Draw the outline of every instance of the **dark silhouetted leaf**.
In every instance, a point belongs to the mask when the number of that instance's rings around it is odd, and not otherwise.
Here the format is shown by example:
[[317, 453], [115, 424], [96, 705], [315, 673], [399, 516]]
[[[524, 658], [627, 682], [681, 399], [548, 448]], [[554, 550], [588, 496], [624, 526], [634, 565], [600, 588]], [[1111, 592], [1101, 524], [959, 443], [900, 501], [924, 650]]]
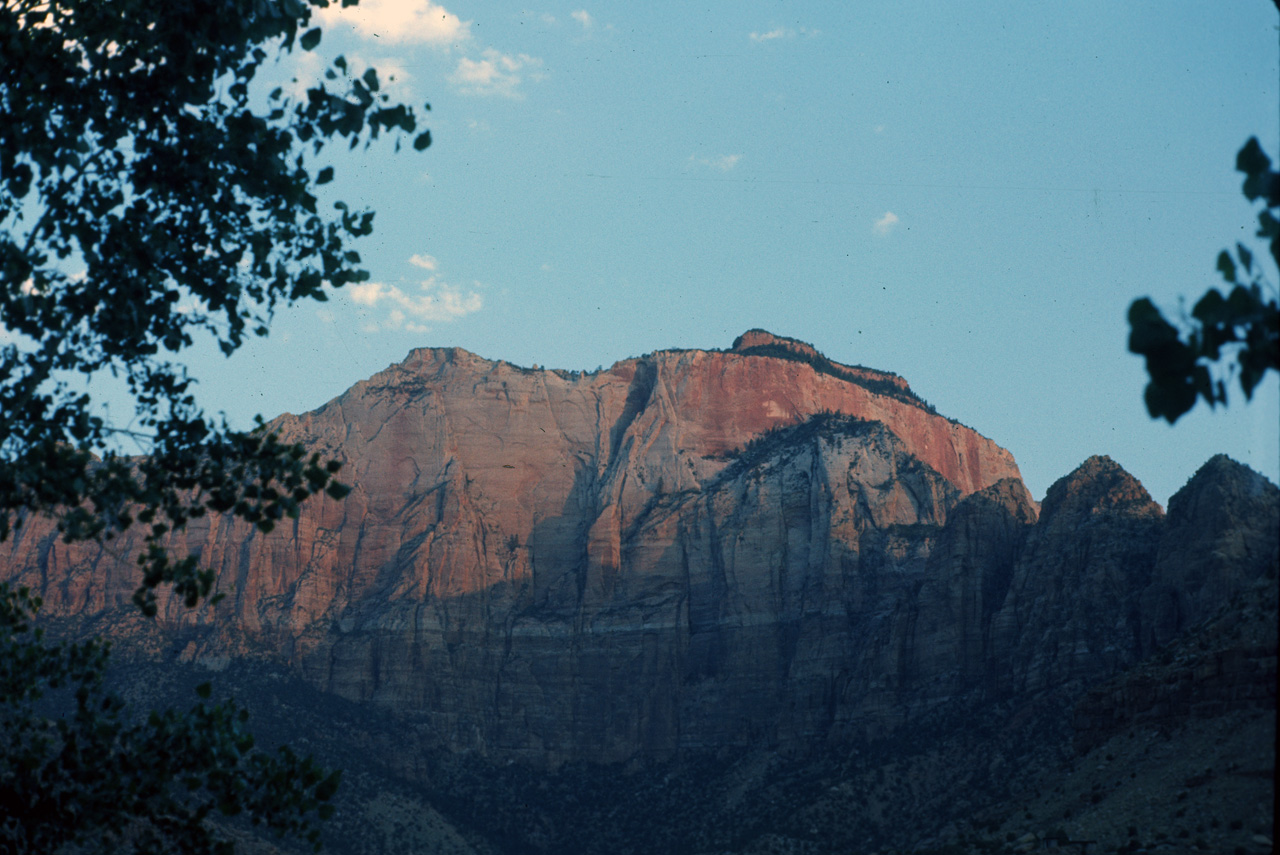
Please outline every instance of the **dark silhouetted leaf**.
[[1224, 250], [1219, 253], [1217, 260], [1217, 269], [1226, 281], [1233, 283], [1236, 281], [1236, 269], [1235, 264], [1230, 255], [1227, 251]]

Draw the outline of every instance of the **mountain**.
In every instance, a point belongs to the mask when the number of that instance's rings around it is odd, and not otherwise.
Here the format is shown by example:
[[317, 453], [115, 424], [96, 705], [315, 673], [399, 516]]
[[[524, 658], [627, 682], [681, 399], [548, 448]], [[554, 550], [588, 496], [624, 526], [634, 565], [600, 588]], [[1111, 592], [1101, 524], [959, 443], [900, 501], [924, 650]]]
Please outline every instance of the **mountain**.
[[[61, 544], [48, 521], [30, 520], [0, 551], [0, 575], [36, 587], [54, 621], [110, 635], [141, 662], [220, 669], [269, 696], [259, 673], [355, 716], [346, 737], [366, 746], [354, 759], [421, 786], [448, 780], [450, 792], [543, 806], [512, 814], [557, 832], [510, 829], [507, 852], [570, 848], [563, 817], [501, 769], [540, 770], [541, 781], [603, 782], [591, 769], [663, 769], [679, 783], [710, 761], [718, 796], [685, 797], [696, 818], [659, 799], [669, 831], [701, 823], [707, 845], [738, 852], [715, 833], [714, 817], [761, 831], [790, 823], [762, 800], [826, 814], [839, 799], [811, 782], [859, 791], [871, 771], [956, 760], [981, 744], [1007, 764], [929, 776], [920, 793], [820, 837], [852, 846], [907, 845], [906, 828], [973, 822], [974, 807], [944, 794], [967, 786], [993, 806], [1072, 753], [1094, 750], [1136, 722], [1247, 715], [1274, 707], [1275, 627], [1238, 639], [1220, 628], [1244, 607], [1274, 616], [1280, 490], [1227, 457], [1211, 459], [1171, 501], [1167, 516], [1135, 479], [1107, 457], [1093, 457], [1052, 486], [1039, 506], [1026, 491], [1011, 455], [971, 429], [939, 415], [897, 375], [832, 362], [806, 344], [753, 329], [726, 351], [662, 351], [591, 373], [521, 368], [454, 349], [422, 349], [313, 412], [272, 422], [282, 437], [342, 461], [349, 497], [308, 501], [299, 519], [266, 535], [224, 518], [197, 520], [171, 542], [218, 569], [222, 602], [190, 612], [170, 601], [154, 626], [132, 614], [135, 539], [127, 534], [106, 547]], [[1214, 658], [1193, 657], [1195, 681], [1141, 670], [1210, 626]], [[781, 801], [769, 782], [780, 775], [795, 788]], [[771, 772], [742, 778], [751, 756]], [[635, 814], [638, 826], [653, 826], [652, 811]]]

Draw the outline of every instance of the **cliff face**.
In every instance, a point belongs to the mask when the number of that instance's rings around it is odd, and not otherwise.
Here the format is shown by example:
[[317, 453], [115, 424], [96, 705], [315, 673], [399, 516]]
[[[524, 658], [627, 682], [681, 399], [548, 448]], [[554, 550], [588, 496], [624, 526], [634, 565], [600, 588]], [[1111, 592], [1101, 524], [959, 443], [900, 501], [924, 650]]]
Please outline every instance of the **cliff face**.
[[[732, 463], [728, 455], [769, 430], [795, 425], [820, 412], [840, 413], [884, 423], [913, 455], [940, 473], [958, 492], [967, 493], [1019, 473], [1009, 453], [975, 432], [933, 414], [907, 394], [900, 377], [827, 363], [862, 383], [816, 370], [786, 341], [756, 331], [749, 336], [751, 350], [775, 343], [789, 358], [702, 351], [662, 352], [593, 374], [521, 369], [455, 349], [421, 349], [310, 414], [280, 417], [272, 424], [282, 434], [345, 462], [341, 477], [354, 488], [347, 502], [312, 501], [293, 529], [263, 538], [223, 520], [196, 521], [174, 546], [197, 549], [247, 604], [270, 598], [274, 614], [287, 595], [292, 633], [332, 607], [358, 601], [369, 586], [398, 574], [406, 595], [443, 597], [479, 591], [503, 581], [532, 580], [545, 593], [588, 551], [596, 562], [615, 563], [622, 529], [660, 497], [700, 490]], [[131, 593], [136, 580], [126, 558], [137, 546], [127, 535], [108, 552], [53, 546], [47, 526], [35, 521], [17, 539], [0, 546], [10, 571], [33, 573], [40, 586], [52, 585], [49, 607], [79, 612], [112, 606]]]
[[1093, 457], [1050, 487], [1042, 504], [1039, 524], [1029, 532], [1002, 607], [993, 620], [993, 644], [1004, 663], [1003, 686], [1013, 692], [1037, 690], [1074, 677], [1113, 673], [1142, 655], [1139, 639], [1145, 620], [1133, 600], [1149, 584], [1160, 536], [1167, 524], [1163, 512], [1138, 482], [1108, 457]]
[[[1050, 490], [1041, 512], [1026, 492], [1010, 454], [976, 433], [935, 414], [895, 375], [830, 363], [806, 345], [752, 330], [728, 352], [661, 352], [593, 374], [524, 370], [457, 350], [423, 349], [312, 413], [276, 420], [281, 434], [345, 463], [346, 501], [311, 500], [299, 520], [266, 536], [222, 519], [199, 520], [173, 542], [219, 570], [223, 602], [189, 614], [176, 602], [163, 611], [162, 642], [185, 658], [266, 657], [290, 663], [313, 685], [349, 699], [377, 703], [430, 727], [444, 747], [541, 762], [668, 756], [682, 750], [759, 744], [794, 749], [885, 733], [952, 699], [1007, 696], [1068, 680], [1105, 678], [1257, 580], [1275, 553], [1276, 490], [1264, 481], [1240, 485], [1237, 463], [1212, 462], [1196, 494], [1229, 497], [1243, 509], [1205, 518], [1196, 502], [1226, 506], [1227, 498], [1175, 500], [1167, 520], [1137, 482], [1106, 458], [1093, 458]], [[48, 525], [32, 520], [0, 553], [0, 574], [37, 587], [54, 613], [116, 623], [135, 585], [129, 536], [104, 549], [57, 544]]]

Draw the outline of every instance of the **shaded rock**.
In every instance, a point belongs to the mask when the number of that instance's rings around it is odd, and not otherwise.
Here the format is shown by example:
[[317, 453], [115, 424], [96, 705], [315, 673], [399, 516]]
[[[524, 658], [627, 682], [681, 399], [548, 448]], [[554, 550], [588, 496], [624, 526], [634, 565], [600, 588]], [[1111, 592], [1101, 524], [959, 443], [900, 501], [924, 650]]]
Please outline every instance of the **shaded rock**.
[[1152, 580], [1142, 595], [1142, 611], [1147, 618], [1143, 640], [1145, 649], [1152, 650], [1168, 643], [1180, 633], [1211, 616], [1219, 608], [1264, 578], [1275, 579], [1280, 562], [1280, 490], [1258, 473], [1222, 454], [1208, 460], [1170, 501], [1167, 525], [1160, 542]]
[[992, 621], [1006, 602], [1017, 562], [1037, 519], [1038, 509], [1020, 480], [1007, 479], [965, 498], [952, 510], [930, 558], [925, 580], [917, 597], [916, 631], [920, 637], [917, 643], [918, 680], [930, 687], [934, 700], [980, 687], [985, 691], [995, 691], [1001, 683], [1000, 674], [991, 667], [1000, 657], [992, 636]]
[[1139, 657], [1142, 622], [1136, 599], [1150, 581], [1165, 516], [1140, 483], [1109, 458], [1097, 455], [1051, 486], [1041, 506], [1039, 521], [1028, 538], [1012, 576], [1006, 601], [992, 620], [992, 635], [999, 671], [995, 680], [1004, 691], [1027, 692], [1088, 675], [1112, 674]]

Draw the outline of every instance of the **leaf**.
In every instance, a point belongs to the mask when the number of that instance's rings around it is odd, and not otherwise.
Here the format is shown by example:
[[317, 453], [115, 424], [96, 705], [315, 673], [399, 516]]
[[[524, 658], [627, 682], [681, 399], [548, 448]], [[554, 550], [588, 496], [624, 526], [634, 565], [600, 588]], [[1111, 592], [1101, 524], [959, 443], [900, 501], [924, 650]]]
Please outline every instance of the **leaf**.
[[1205, 323], [1213, 323], [1218, 321], [1226, 308], [1226, 300], [1215, 287], [1207, 291], [1196, 304], [1192, 311], [1192, 316]]
[[20, 163], [12, 168], [9, 178], [10, 191], [15, 198], [20, 199], [27, 195], [33, 176], [30, 166], [24, 163]]
[[1227, 251], [1224, 250], [1219, 253], [1217, 260], [1217, 269], [1226, 281], [1232, 283], [1236, 282], [1236, 269], [1235, 264], [1230, 255]]
[[413, 144], [414, 151], [421, 151], [429, 147], [432, 141], [431, 135], [429, 131], [424, 131], [415, 138]]
[[1225, 322], [1235, 325], [1249, 324], [1251, 317], [1257, 313], [1261, 307], [1259, 299], [1252, 290], [1241, 285], [1237, 285], [1229, 294], [1226, 301], [1226, 308], [1228, 315]]
[[1280, 220], [1278, 220], [1268, 211], [1265, 210], [1260, 212], [1258, 217], [1259, 223], [1259, 230], [1256, 235], [1263, 238], [1280, 236]]
[[1242, 193], [1251, 201], [1268, 195], [1274, 184], [1274, 173], [1264, 172], [1249, 175], [1242, 184]]
[[1214, 394], [1214, 386], [1207, 365], [1197, 365], [1192, 374], [1192, 388], [1213, 408], [1218, 402]]
[[334, 176], [334, 168], [330, 166], [328, 167], [324, 167], [317, 175], [315, 183], [318, 185], [326, 184], [333, 180]]
[[[1267, 172], [1270, 168], [1271, 162], [1269, 158], [1263, 151], [1256, 137], [1251, 137], [1237, 154], [1237, 171], [1243, 172], [1251, 178]], [[1246, 193], [1251, 202], [1257, 196], [1250, 196]]]
[[304, 50], [310, 51], [319, 45], [321, 38], [321, 29], [317, 27], [307, 31], [301, 38], [299, 43]]
[[1144, 355], [1166, 347], [1177, 340], [1177, 331], [1165, 319], [1149, 298], [1140, 298], [1131, 304], [1128, 314], [1128, 320], [1131, 327], [1128, 349], [1135, 354]]
[[1237, 254], [1247, 273], [1252, 274], [1252, 254], [1242, 243], [1237, 243]]
[[1196, 392], [1188, 380], [1180, 383], [1158, 384], [1154, 381], [1146, 387], [1144, 398], [1149, 414], [1154, 418], [1165, 418], [1171, 425], [1194, 406], [1196, 399]]

